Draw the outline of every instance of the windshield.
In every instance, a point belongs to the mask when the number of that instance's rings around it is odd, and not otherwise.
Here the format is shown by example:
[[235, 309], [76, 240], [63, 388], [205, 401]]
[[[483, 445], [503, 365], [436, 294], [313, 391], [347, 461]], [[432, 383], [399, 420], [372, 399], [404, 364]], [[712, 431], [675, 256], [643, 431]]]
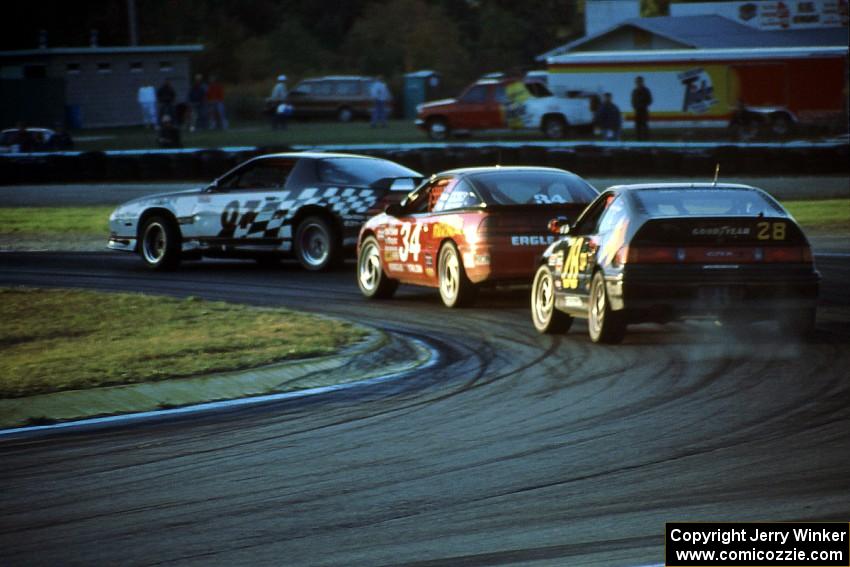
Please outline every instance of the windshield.
[[468, 178], [488, 205], [508, 205], [531, 204], [535, 205], [580, 203], [585, 204], [591, 202], [597, 195], [596, 190], [580, 177], [566, 172], [550, 171], [506, 171], [476, 174]]
[[699, 189], [685, 187], [665, 189], [642, 189], [632, 192], [638, 204], [648, 215], [655, 217], [694, 216], [743, 216], [786, 215], [785, 211], [774, 201], [760, 192], [748, 189], [735, 189], [723, 188]]
[[317, 175], [320, 182], [333, 184], [354, 185], [370, 185], [380, 179], [396, 177], [421, 177], [420, 174], [408, 168], [387, 160], [366, 158], [331, 158], [318, 160]]

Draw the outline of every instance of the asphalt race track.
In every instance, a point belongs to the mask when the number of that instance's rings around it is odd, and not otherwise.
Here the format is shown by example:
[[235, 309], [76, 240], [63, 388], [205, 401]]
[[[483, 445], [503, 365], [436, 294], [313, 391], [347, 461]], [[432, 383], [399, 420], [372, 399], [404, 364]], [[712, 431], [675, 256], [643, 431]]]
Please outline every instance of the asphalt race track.
[[395, 301], [369, 302], [359, 296], [352, 265], [331, 274], [304, 273], [292, 263], [272, 270], [244, 262], [190, 262], [174, 274], [151, 274], [136, 257], [113, 254], [8, 253], [0, 255], [0, 284], [55, 285], [202, 297], [320, 311], [424, 339], [441, 354], [437, 366], [404, 379], [305, 400], [50, 434], [0, 438], [0, 565], [417, 565], [645, 565], [662, 563], [665, 521], [850, 520], [850, 307], [845, 283], [850, 277], [850, 257], [817, 257], [824, 281], [817, 336], [805, 344], [781, 336], [770, 323], [735, 331], [709, 323], [634, 326], [621, 347], [592, 346], [580, 322], [564, 337], [537, 336], [528, 317], [527, 292], [485, 293], [476, 308], [455, 311], [442, 308], [436, 291], [404, 287]]

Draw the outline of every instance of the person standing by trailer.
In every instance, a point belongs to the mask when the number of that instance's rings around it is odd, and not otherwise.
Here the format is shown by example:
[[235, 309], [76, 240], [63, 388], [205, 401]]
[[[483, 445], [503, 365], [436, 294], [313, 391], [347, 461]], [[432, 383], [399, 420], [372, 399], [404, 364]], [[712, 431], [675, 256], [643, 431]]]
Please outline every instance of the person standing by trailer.
[[613, 101], [611, 93], [605, 93], [602, 103], [597, 111], [596, 120], [596, 126], [600, 129], [604, 139], [611, 141], [619, 140], [622, 126], [622, 119], [620, 109]]
[[642, 76], [635, 77], [635, 87], [632, 92], [631, 97], [631, 102], [634, 113], [634, 120], [637, 140], [648, 140], [650, 135], [648, 123], [649, 119], [649, 108], [652, 103], [652, 95], [650, 89], [646, 87]]

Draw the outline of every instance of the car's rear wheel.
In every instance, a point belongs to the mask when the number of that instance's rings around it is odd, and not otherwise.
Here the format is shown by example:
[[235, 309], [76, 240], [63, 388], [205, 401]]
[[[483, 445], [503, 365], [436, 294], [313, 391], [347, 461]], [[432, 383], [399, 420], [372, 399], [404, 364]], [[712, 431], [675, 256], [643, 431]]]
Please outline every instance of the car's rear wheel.
[[542, 129], [546, 137], [550, 139], [560, 139], [565, 137], [567, 130], [567, 124], [564, 118], [557, 116], [546, 116], [543, 121]]
[[439, 291], [443, 302], [446, 306], [452, 308], [469, 306], [474, 303], [477, 295], [477, 288], [467, 277], [459, 252], [453, 243], [447, 243], [442, 248], [439, 255], [438, 268]]
[[343, 122], [350, 122], [353, 118], [353, 112], [351, 108], [347, 107], [341, 107], [337, 113], [337, 117], [338, 121]]
[[543, 265], [538, 269], [533, 282], [531, 300], [531, 310], [533, 323], [538, 332], [546, 334], [564, 333], [570, 329], [573, 318], [555, 308], [555, 289], [554, 280], [548, 266]]
[[591, 287], [588, 311], [588, 330], [591, 340], [596, 343], [616, 344], [622, 342], [625, 335], [626, 326], [623, 314], [611, 309], [604, 278], [601, 272], [596, 272], [593, 277]]
[[145, 221], [140, 234], [139, 252], [147, 267], [154, 270], [170, 270], [176, 268], [179, 264], [181, 247], [179, 230], [173, 220], [160, 216], [152, 216]]
[[328, 269], [338, 262], [340, 253], [340, 247], [334, 230], [327, 219], [319, 216], [310, 216], [302, 220], [297, 226], [294, 245], [296, 258], [305, 269], [312, 271], [320, 271]]
[[445, 119], [439, 118], [432, 118], [427, 123], [427, 130], [430, 139], [437, 141], [447, 140], [449, 134], [449, 129]]
[[786, 113], [778, 113], [771, 116], [770, 123], [770, 129], [772, 133], [777, 136], [785, 136], [791, 133], [793, 126], [791, 118]]
[[398, 280], [388, 278], [384, 272], [382, 267], [380, 249], [378, 242], [374, 237], [370, 236], [365, 239], [361, 245], [357, 263], [358, 285], [364, 296], [377, 299], [388, 298], [392, 297], [398, 286]]

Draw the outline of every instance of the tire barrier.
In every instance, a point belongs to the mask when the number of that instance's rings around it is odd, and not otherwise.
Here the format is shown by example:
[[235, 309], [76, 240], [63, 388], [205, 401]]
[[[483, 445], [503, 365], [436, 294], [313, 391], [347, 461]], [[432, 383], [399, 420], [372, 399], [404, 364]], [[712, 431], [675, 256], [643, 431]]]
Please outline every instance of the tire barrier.
[[[335, 146], [329, 150], [370, 155], [396, 161], [426, 175], [460, 167], [487, 165], [537, 165], [563, 168], [584, 176], [634, 175], [647, 176], [692, 176], [702, 178], [712, 176], [718, 162], [723, 174], [784, 175], [850, 174], [850, 144], [841, 139], [834, 142], [774, 144], [651, 144], [579, 142], [511, 144], [507, 143], [431, 144], [410, 144], [390, 146]], [[83, 182], [91, 181], [186, 180], [201, 181], [213, 179], [249, 158], [268, 153], [294, 150], [288, 147], [209, 149], [164, 151], [71, 152], [23, 154], [0, 154], [0, 184]], [[319, 152], [324, 148], [310, 148]]]

